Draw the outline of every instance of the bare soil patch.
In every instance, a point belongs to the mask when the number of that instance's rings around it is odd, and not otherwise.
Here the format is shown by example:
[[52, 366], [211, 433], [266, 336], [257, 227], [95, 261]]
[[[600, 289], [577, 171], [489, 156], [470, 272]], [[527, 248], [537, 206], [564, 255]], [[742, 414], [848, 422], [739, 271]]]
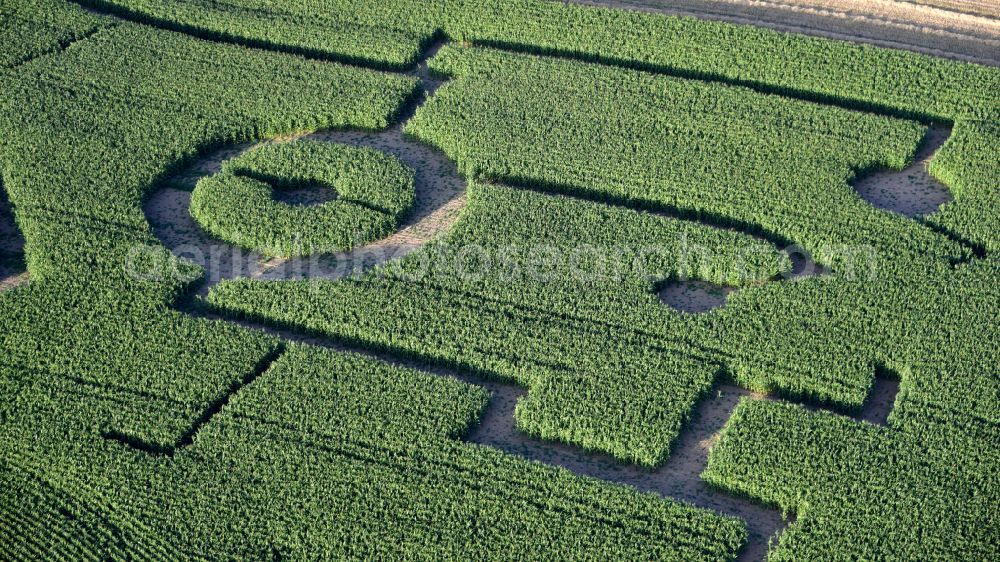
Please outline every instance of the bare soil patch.
[[933, 127], [929, 131], [922, 146], [911, 165], [900, 171], [888, 170], [879, 171], [864, 177], [854, 182], [853, 186], [862, 198], [877, 207], [895, 212], [911, 218], [917, 218], [936, 212], [940, 206], [952, 200], [951, 194], [947, 187], [930, 174], [928, 168], [930, 160], [951, 134], [951, 129], [947, 127]]
[[869, 395], [868, 399], [857, 419], [877, 425], [885, 426], [894, 405], [899, 390], [900, 382], [881, 377], [876, 377], [873, 388]]
[[695, 314], [709, 311], [724, 306], [729, 295], [737, 289], [722, 286], [702, 281], [676, 281], [666, 285], [658, 293], [659, 297], [664, 304], [682, 312]]
[[0, 256], [11, 255], [17, 255], [23, 253], [24, 241], [22, 236], [16, 225], [12, 207], [3, 189], [2, 183], [0, 186]]
[[570, 0], [579, 3], [663, 13], [766, 27], [777, 30], [878, 45], [1000, 67], [1000, 4], [983, 0], [869, 0], [862, 2], [851, 0], [673, 0], [669, 2], [654, 0]]
[[[662, 303], [681, 312], [692, 314], [700, 314], [725, 306], [729, 296], [743, 288], [725, 286], [699, 280], [676, 280], [663, 285], [657, 292]], [[782, 282], [793, 281], [830, 274], [830, 269], [813, 261], [807, 252], [796, 246], [783, 250], [792, 262], [792, 269], [771, 282]]]
[[[230, 146], [213, 152], [195, 161], [178, 174], [164, 182], [165, 186], [146, 200], [144, 210], [156, 236], [175, 254], [189, 259], [206, 269], [207, 276], [197, 293], [206, 294], [210, 287], [222, 280], [245, 277], [273, 280], [303, 279], [338, 279], [363, 273], [375, 266], [406, 255], [438, 237], [455, 223], [465, 203], [466, 181], [458, 173], [456, 165], [441, 152], [403, 134], [403, 126], [421, 104], [417, 103], [405, 109], [394, 128], [380, 132], [348, 131], [330, 131], [276, 138], [266, 142], [287, 142], [302, 138], [372, 148], [395, 156], [415, 171], [416, 203], [392, 236], [357, 248], [349, 252], [290, 259], [265, 259], [259, 254], [231, 246], [213, 238], [202, 230], [189, 214], [190, 192], [200, 179], [220, 171], [222, 163], [253, 147], [251, 143]], [[443, 82], [431, 74], [426, 63], [445, 43], [440, 41], [429, 49], [416, 69], [408, 74], [420, 79], [425, 95], [421, 103], [431, 96]], [[312, 190], [297, 190], [279, 195], [297, 204], [314, 204], [332, 195], [316, 195]]]
[[273, 280], [306, 278], [337, 279], [362, 273], [379, 264], [402, 257], [436, 238], [453, 224], [464, 206], [466, 183], [450, 160], [435, 149], [404, 136], [400, 128], [379, 133], [338, 131], [312, 134], [306, 138], [373, 148], [396, 156], [415, 170], [416, 203], [396, 233], [389, 237], [341, 254], [289, 259], [265, 259], [258, 254], [223, 243], [203, 231], [189, 213], [190, 192], [181, 188], [192, 187], [202, 177], [217, 172], [222, 162], [246, 150], [245, 146], [223, 149], [198, 161], [177, 177], [166, 182], [168, 186], [156, 192], [146, 200], [144, 208], [155, 235], [175, 254], [189, 259], [207, 270], [207, 280], [199, 291], [204, 294], [213, 285], [224, 279], [247, 277]]
[[0, 264], [0, 292], [15, 288], [28, 282], [29, 278], [28, 273], [17, 267]]

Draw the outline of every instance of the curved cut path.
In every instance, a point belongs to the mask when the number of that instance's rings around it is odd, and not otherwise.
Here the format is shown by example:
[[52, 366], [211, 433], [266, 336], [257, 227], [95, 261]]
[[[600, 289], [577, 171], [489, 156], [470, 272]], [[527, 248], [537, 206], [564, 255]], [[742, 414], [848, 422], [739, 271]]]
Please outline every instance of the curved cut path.
[[25, 271], [23, 255], [24, 240], [14, 221], [13, 210], [0, 183], [0, 292], [7, 290], [26, 283], [28, 279], [28, 275]]
[[1000, 66], [1000, 4], [986, 0], [867, 0], [863, 2], [852, 0], [670, 0], [568, 0], [576, 3], [700, 18], [769, 28], [777, 30], [901, 49], [992, 66]]
[[[443, 233], [453, 224], [464, 205], [466, 184], [453, 162], [437, 150], [403, 135], [402, 127], [416, 109], [416, 105], [403, 114], [395, 128], [382, 132], [329, 131], [268, 141], [281, 142], [303, 138], [374, 148], [395, 155], [416, 171], [416, 205], [398, 233], [343, 255], [267, 261], [258, 255], [215, 240], [201, 230], [188, 211], [190, 192], [199, 178], [218, 172], [222, 162], [254, 146], [250, 144], [239, 145], [208, 155], [171, 180], [148, 200], [144, 208], [156, 235], [176, 254], [205, 266], [207, 278], [197, 292], [204, 294], [220, 280], [244, 277], [272, 280], [307, 278], [337, 279], [363, 273], [378, 264], [407, 255]], [[770, 543], [788, 524], [779, 511], [754, 501], [715, 490], [700, 478], [715, 440], [741, 398], [770, 399], [732, 385], [717, 385], [709, 397], [699, 402], [666, 463], [655, 470], [625, 464], [609, 456], [585, 451], [578, 447], [534, 439], [517, 429], [514, 414], [518, 399], [527, 392], [526, 388], [481, 379], [434, 365], [405, 360], [390, 354], [352, 347], [331, 340], [206, 312], [197, 300], [182, 306], [192, 314], [233, 322], [292, 341], [362, 354], [388, 363], [455, 378], [490, 390], [491, 400], [478, 425], [464, 438], [469, 442], [489, 446], [523, 458], [568, 469], [577, 474], [625, 485], [742, 519], [748, 525], [749, 539], [738, 560], [764, 560]], [[895, 385], [879, 383], [862, 419], [884, 424], [895, 396]], [[822, 274], [826, 271], [793, 248], [786, 250], [795, 266], [792, 272], [775, 282]], [[422, 65], [412, 74], [420, 78], [429, 98], [440, 85]]]
[[[934, 126], [929, 129], [912, 163], [902, 170], [881, 170], [866, 175], [851, 184], [860, 197], [876, 207], [896, 213], [912, 219], [918, 219], [938, 211], [941, 205], [950, 202], [953, 198], [949, 189], [930, 174], [928, 166], [933, 157], [951, 135], [952, 129], [946, 126]], [[682, 312], [695, 314], [707, 312], [725, 306], [728, 296], [740, 289], [699, 281], [682, 281], [668, 284], [659, 290], [658, 295], [663, 303]], [[793, 270], [784, 280], [828, 274], [824, 267], [812, 261], [804, 251], [785, 251], [793, 261]]]
[[[451, 227], [464, 207], [467, 182], [458, 173], [456, 165], [440, 151], [405, 135], [402, 129], [419, 105], [409, 107], [393, 128], [382, 132], [334, 131], [284, 137], [267, 142], [286, 142], [302, 138], [372, 148], [394, 155], [415, 171], [416, 203], [394, 235], [344, 253], [285, 259], [265, 259], [257, 253], [226, 244], [205, 233], [189, 213], [191, 190], [200, 178], [219, 172], [223, 162], [253, 147], [250, 143], [229, 147], [199, 159], [147, 199], [144, 210], [156, 236], [175, 254], [189, 259], [206, 270], [206, 278], [197, 291], [204, 296], [213, 285], [223, 280], [245, 277], [267, 280], [283, 280], [307, 278], [335, 280], [363, 273], [376, 265], [400, 258], [430, 242]], [[442, 82], [431, 76], [424, 61], [412, 75], [420, 79], [427, 97], [432, 96]], [[434, 56], [443, 44], [438, 44], [427, 53], [425, 61]]]
[[[657, 294], [662, 303], [680, 312], [691, 314], [705, 313], [725, 306], [730, 295], [741, 290], [742, 287], [725, 286], [705, 281], [691, 280], [672, 281], [658, 289]], [[789, 282], [831, 274], [830, 268], [816, 262], [806, 250], [798, 246], [791, 246], [780, 251], [790, 258], [792, 269], [767, 282]], [[751, 234], [749, 235], [763, 242], [769, 242], [764, 238]]]
[[[247, 277], [269, 280], [304, 278], [337, 279], [365, 272], [374, 265], [400, 257], [425, 245], [451, 227], [464, 205], [466, 184], [453, 162], [437, 150], [403, 135], [402, 126], [416, 110], [413, 106], [393, 129], [378, 133], [335, 131], [278, 139], [268, 142], [286, 142], [298, 137], [373, 148], [395, 155], [416, 171], [416, 205], [398, 233], [343, 255], [284, 260], [264, 260], [260, 255], [220, 242], [202, 231], [189, 213], [190, 191], [200, 178], [218, 172], [223, 162], [253, 147], [252, 143], [238, 145], [207, 155], [167, 182], [147, 200], [144, 209], [156, 236], [178, 256], [186, 257], [206, 268], [206, 278], [197, 292], [203, 295], [220, 280]], [[739, 518], [747, 523], [750, 534], [748, 545], [741, 551], [740, 560], [762, 560], [766, 556], [768, 540], [779, 533], [786, 524], [777, 510], [747, 499], [716, 491], [700, 479], [716, 436], [742, 396], [759, 396], [734, 386], [719, 386], [712, 398], [701, 402], [665, 466], [652, 471], [623, 463], [605, 455], [586, 452], [577, 447], [531, 438], [517, 428], [513, 412], [518, 399], [528, 391], [522, 387], [484, 380], [461, 373], [345, 345], [325, 339], [248, 321], [237, 321], [205, 311], [196, 300], [183, 308], [199, 316], [239, 323], [247, 328], [263, 331], [287, 340], [362, 354], [386, 362], [458, 379], [490, 390], [491, 401], [478, 426], [465, 437], [467, 441], [493, 447], [527, 459], [562, 467], [581, 475], [625, 485]], [[420, 78], [429, 97], [440, 85], [422, 65], [414, 74]]]

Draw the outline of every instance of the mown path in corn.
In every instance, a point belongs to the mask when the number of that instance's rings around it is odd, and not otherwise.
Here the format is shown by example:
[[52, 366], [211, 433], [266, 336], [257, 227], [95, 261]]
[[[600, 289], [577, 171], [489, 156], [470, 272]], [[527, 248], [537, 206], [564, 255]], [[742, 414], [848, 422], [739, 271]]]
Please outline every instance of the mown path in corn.
[[[203, 232], [188, 211], [191, 190], [199, 179], [217, 172], [223, 162], [251, 148], [252, 144], [237, 145], [206, 155], [169, 180], [149, 198], [143, 208], [156, 236], [177, 255], [185, 257], [206, 268], [206, 277], [183, 307], [186, 311], [203, 317], [231, 321], [207, 311], [198, 298], [221, 280], [247, 277], [265, 280], [314, 279], [333, 280], [364, 273], [380, 263], [403, 256], [420, 248], [449, 229], [464, 206], [466, 182], [458, 173], [455, 164], [442, 153], [403, 134], [403, 126], [417, 108], [411, 106], [391, 129], [381, 132], [330, 131], [268, 141], [279, 142], [305, 138], [374, 148], [396, 156], [416, 171], [416, 205], [397, 234], [341, 255], [269, 261], [254, 253], [227, 245]], [[294, 341], [367, 355], [391, 363], [454, 378], [488, 389], [493, 397], [478, 426], [466, 438], [469, 442], [489, 446], [535, 461], [564, 467], [578, 474], [627, 485], [743, 519], [750, 529], [749, 543], [741, 553], [741, 560], [762, 560], [766, 554], [768, 541], [786, 525], [778, 510], [712, 489], [698, 477], [707, 463], [709, 447], [741, 397], [753, 394], [737, 387], [721, 386], [712, 398], [701, 403], [666, 465], [655, 470], [624, 464], [608, 456], [586, 452], [577, 447], [531, 438], [517, 428], [513, 412], [518, 399], [528, 391], [522, 387], [489, 381], [442, 368], [351, 347], [322, 338], [250, 322], [238, 321], [243, 326], [275, 335], [286, 341]], [[411, 75], [420, 78], [428, 97], [442, 84], [427, 72], [424, 62]], [[437, 45], [426, 54], [429, 59], [441, 46]]]

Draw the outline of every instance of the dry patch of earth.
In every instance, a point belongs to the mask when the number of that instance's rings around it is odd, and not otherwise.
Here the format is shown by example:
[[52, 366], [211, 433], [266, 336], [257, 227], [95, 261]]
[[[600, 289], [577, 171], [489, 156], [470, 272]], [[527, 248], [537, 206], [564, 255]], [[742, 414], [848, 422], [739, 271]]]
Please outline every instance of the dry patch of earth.
[[854, 187], [861, 197], [875, 206], [898, 213], [911, 218], [917, 218], [936, 212], [942, 204], [951, 201], [952, 197], [948, 189], [929, 173], [928, 165], [933, 156], [951, 134], [951, 129], [947, 127], [935, 127], [930, 129], [924, 143], [911, 165], [900, 171], [887, 170], [874, 173], [854, 182]]

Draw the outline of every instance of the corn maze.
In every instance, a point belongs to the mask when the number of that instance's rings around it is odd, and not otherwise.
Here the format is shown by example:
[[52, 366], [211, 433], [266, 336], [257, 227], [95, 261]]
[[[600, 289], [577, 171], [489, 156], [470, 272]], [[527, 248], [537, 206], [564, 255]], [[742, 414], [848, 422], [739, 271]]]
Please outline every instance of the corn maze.
[[949, 560], [1000, 561], [1000, 68], [911, 52], [718, 22], [544, 0], [308, 0], [289, 4], [259, 0], [0, 0], [0, 491], [0, 560]]

